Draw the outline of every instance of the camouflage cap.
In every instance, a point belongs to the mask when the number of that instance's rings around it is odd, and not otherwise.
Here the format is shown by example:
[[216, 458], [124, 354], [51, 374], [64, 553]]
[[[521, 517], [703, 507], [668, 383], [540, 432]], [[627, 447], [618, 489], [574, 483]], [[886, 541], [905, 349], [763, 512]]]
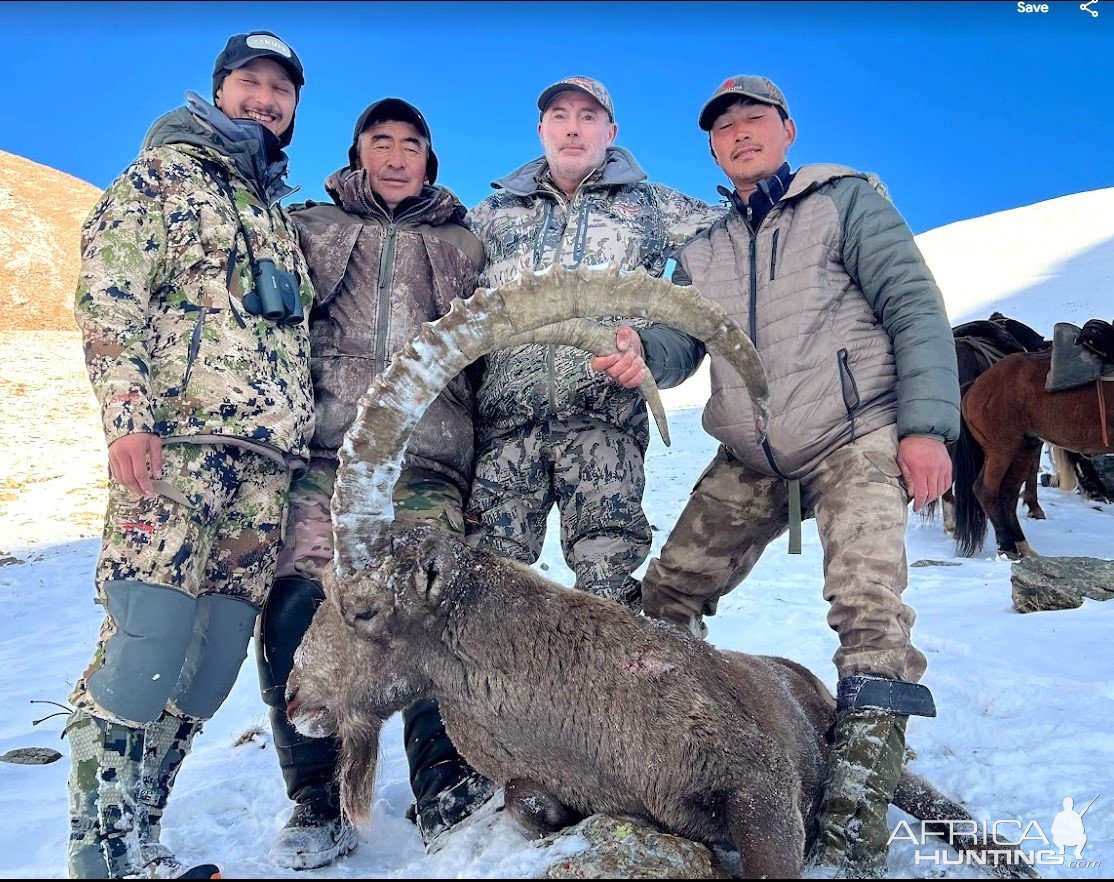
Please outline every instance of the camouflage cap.
[[549, 86], [538, 97], [538, 108], [543, 113], [556, 95], [568, 91], [579, 91], [590, 96], [602, 105], [608, 113], [610, 120], [614, 122], [614, 110], [610, 95], [602, 83], [597, 80], [581, 76], [571, 76]]
[[748, 98], [761, 103], [772, 105], [779, 108], [787, 119], [790, 115], [787, 103], [781, 90], [768, 78], [751, 75], [736, 75], [724, 81], [702, 108], [699, 118], [699, 128], [709, 132], [717, 116], [729, 105], [740, 98]]

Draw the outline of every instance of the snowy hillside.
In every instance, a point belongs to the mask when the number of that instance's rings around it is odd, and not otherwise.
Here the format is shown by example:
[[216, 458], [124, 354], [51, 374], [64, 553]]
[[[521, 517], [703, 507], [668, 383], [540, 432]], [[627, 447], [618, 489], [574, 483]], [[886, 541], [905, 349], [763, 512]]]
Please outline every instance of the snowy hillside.
[[[913, 518], [908, 531], [910, 562], [938, 562], [911, 568], [907, 599], [918, 614], [913, 640], [930, 658], [925, 682], [936, 696], [939, 718], [911, 720], [908, 740], [917, 755], [912, 767], [986, 821], [1011, 819], [1014, 833], [1035, 822], [1047, 833], [1066, 796], [1079, 807], [1098, 796], [1086, 817], [1086, 867], [1043, 866], [1045, 878], [1103, 877], [1114, 871], [1114, 663], [1110, 648], [1114, 605], [1088, 601], [1074, 611], [1018, 615], [1010, 608], [1010, 563], [995, 559], [989, 546], [981, 558], [958, 560], [939, 526]], [[105, 454], [76, 334], [0, 332], [0, 689], [0, 752], [33, 744], [68, 751], [59, 717], [35, 727], [30, 722], [50, 711], [32, 699], [64, 700], [90, 655], [101, 618], [91, 586], [104, 493]], [[269, 866], [265, 847], [289, 814], [250, 655], [231, 696], [202, 734], [184, 768], [164, 822], [164, 841], [186, 860], [217, 860], [228, 877], [525, 877], [538, 871], [542, 857], [500, 812], [451, 834], [438, 854], [426, 856], [414, 827], [403, 818], [410, 797], [398, 717], [385, 728], [373, 820], [356, 853], [325, 870], [296, 873]], [[1001, 310], [1049, 334], [1053, 322], [1114, 315], [1114, 188], [1067, 197], [934, 230], [917, 237], [945, 294], [953, 324]], [[826, 605], [821, 597], [821, 551], [813, 523], [804, 525], [804, 555], [789, 557], [784, 538], [773, 544], [746, 583], [725, 598], [710, 625], [710, 640], [723, 648], [784, 655], [803, 663], [833, 687], [836, 639], [825, 623]], [[62, 877], [65, 873], [67, 759], [45, 767], [0, 764], [5, 824], [0, 825], [0, 877]], [[651, 442], [646, 510], [655, 530], [656, 555], [715, 446], [699, 427], [705, 386], [696, 378], [668, 395], [674, 447]], [[1056, 490], [1041, 490], [1048, 521], [1024, 523], [1033, 546], [1042, 554], [1114, 557], [1114, 510]], [[938, 866], [907, 842], [891, 850], [891, 877], [974, 876], [972, 869]], [[552, 578], [570, 585], [552, 518], [542, 564]], [[905, 817], [891, 809], [891, 826]]]
[[1054, 322], [1067, 321], [1079, 325], [1092, 318], [1114, 319], [1114, 187], [1069, 196], [948, 225], [921, 234], [916, 239], [942, 290], [953, 325], [985, 317], [998, 310], [1033, 327], [1050, 339]]

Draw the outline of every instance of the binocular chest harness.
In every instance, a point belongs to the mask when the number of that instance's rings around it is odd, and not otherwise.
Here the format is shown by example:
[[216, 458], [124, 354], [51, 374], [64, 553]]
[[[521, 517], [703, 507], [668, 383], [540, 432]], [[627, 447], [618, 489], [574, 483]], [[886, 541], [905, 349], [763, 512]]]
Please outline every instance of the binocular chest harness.
[[245, 243], [249, 262], [251, 266], [253, 289], [243, 296], [244, 309], [251, 315], [260, 316], [281, 325], [296, 325], [303, 323], [304, 315], [298, 279], [294, 273], [279, 269], [272, 259], [257, 260], [251, 242], [251, 238], [238, 209], [234, 192], [224, 170], [214, 165], [208, 164], [218, 184], [229, 200]]

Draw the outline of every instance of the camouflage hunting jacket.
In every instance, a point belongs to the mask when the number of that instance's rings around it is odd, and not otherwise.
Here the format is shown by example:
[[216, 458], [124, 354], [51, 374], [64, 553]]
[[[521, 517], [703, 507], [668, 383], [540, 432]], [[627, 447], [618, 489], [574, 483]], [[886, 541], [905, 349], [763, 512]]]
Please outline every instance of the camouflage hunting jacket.
[[804, 165], [796, 172], [788, 189], [754, 229], [736, 206], [729, 215], [696, 237], [679, 252], [674, 282], [695, 284], [706, 297], [720, 304], [754, 341], [768, 376], [771, 412], [766, 446], [757, 444], [749, 397], [737, 373], [719, 357], [711, 360], [711, 396], [702, 416], [704, 427], [750, 469], [767, 475], [804, 476], [829, 454], [851, 440], [895, 423], [899, 437], [918, 434], [952, 442], [959, 433], [959, 393], [954, 342], [941, 294], [903, 218], [867, 175], [836, 165]]
[[[571, 200], [550, 180], [545, 157], [535, 160], [493, 184], [498, 190], [472, 210], [467, 222], [483, 244], [488, 264], [479, 282], [488, 289], [506, 285], [524, 273], [541, 271], [557, 262], [566, 268], [617, 263], [624, 271], [642, 267], [651, 275], [660, 277], [672, 252], [723, 215], [726, 209], [711, 206], [662, 185], [647, 182], [645, 173], [627, 150], [610, 147], [604, 165], [587, 179]], [[590, 354], [567, 346], [528, 345], [491, 353], [477, 397], [477, 436], [481, 441], [502, 435], [531, 422], [587, 414], [631, 433], [645, 449], [649, 439], [646, 408], [637, 390], [624, 389], [605, 375], [589, 371]], [[647, 325], [642, 319], [606, 317], [608, 324]]]
[[[324, 183], [334, 205], [308, 203], [291, 209], [317, 295], [310, 321], [312, 368], [317, 413], [316, 430], [311, 444], [313, 455], [334, 458], [356, 414], [358, 400], [396, 352], [417, 335], [422, 325], [446, 314], [453, 299], [472, 296], [483, 264], [483, 250], [475, 236], [462, 226], [465, 209], [452, 192], [440, 186], [425, 186], [419, 195], [401, 202], [392, 213], [373, 195], [365, 171], [342, 168]], [[416, 425], [406, 447], [406, 467], [427, 468], [445, 475], [466, 495], [472, 477], [474, 385], [465, 371], [453, 379]]]
[[[304, 312], [308, 314], [313, 295], [308, 271], [288, 219], [277, 200], [287, 191], [278, 175], [260, 176], [247, 142], [231, 144], [194, 109], [180, 108], [156, 122], [139, 157], [113, 182], [91, 212], [82, 229], [82, 260], [74, 314], [83, 335], [86, 362], [108, 444], [129, 433], [154, 433], [167, 442], [226, 443], [248, 447], [283, 463], [305, 459], [314, 424], [307, 325], [284, 326], [246, 313], [242, 299], [254, 286], [244, 236], [249, 234], [256, 261], [268, 259], [298, 276]], [[227, 129], [229, 119], [216, 112]]]

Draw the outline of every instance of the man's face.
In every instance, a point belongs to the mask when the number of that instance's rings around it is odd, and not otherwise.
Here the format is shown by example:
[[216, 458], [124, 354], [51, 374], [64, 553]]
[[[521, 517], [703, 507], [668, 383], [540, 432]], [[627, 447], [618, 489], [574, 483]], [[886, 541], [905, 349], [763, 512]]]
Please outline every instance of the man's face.
[[215, 97], [215, 103], [230, 119], [245, 119], [259, 122], [277, 136], [281, 137], [291, 125], [297, 101], [295, 86], [284, 67], [270, 58], [257, 58], [230, 72], [226, 75]]
[[557, 180], [583, 181], [593, 170], [601, 166], [617, 132], [617, 126], [611, 122], [605, 108], [592, 97], [582, 92], [571, 90], [557, 94], [544, 111], [538, 127], [539, 134], [553, 177]]
[[426, 140], [415, 126], [408, 122], [388, 121], [376, 124], [362, 132], [359, 139], [359, 154], [360, 166], [365, 169], [372, 188], [393, 211], [404, 199], [419, 195], [425, 182], [428, 156]]
[[740, 191], [751, 191], [758, 182], [775, 174], [785, 161], [788, 149], [795, 140], [796, 130], [792, 120], [783, 121], [777, 108], [771, 105], [758, 103], [736, 102], [726, 109], [715, 120], [710, 131], [712, 150], [717, 163]]

